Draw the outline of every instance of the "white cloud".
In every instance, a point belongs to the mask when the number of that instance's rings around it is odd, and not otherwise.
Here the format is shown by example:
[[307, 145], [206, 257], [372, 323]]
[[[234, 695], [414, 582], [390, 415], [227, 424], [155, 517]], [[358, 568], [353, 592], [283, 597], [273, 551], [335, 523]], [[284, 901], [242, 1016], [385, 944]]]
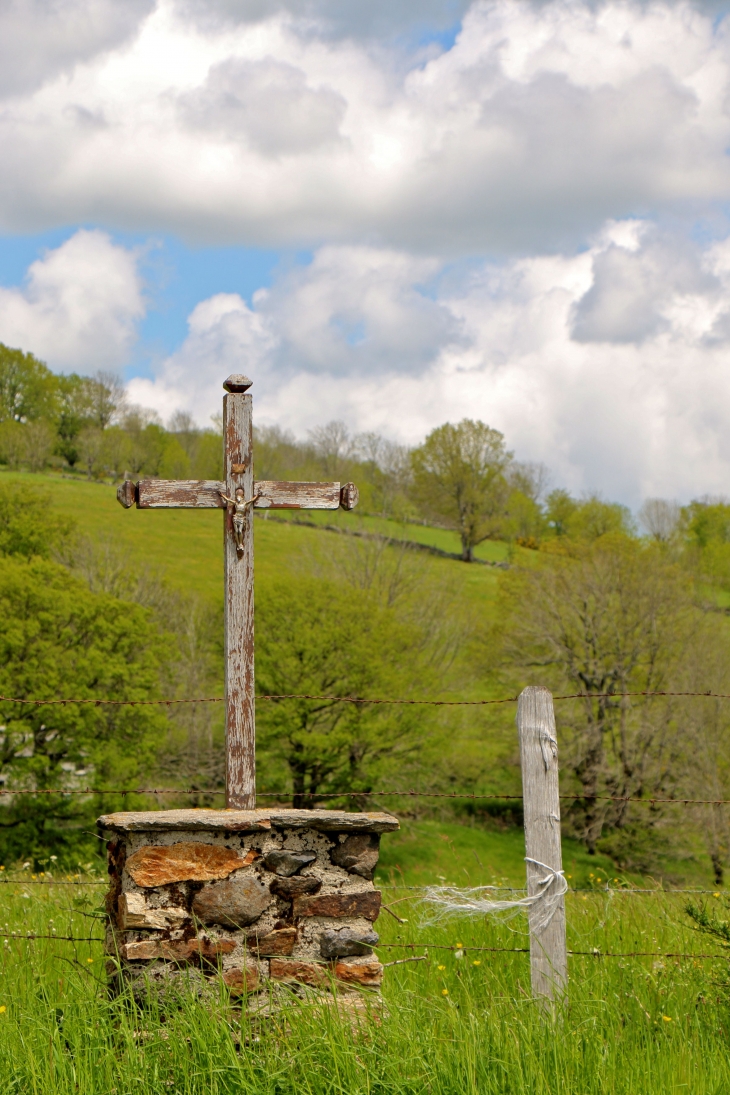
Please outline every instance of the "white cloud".
[[133, 40], [77, 65], [38, 90], [6, 102], [0, 116], [3, 168], [0, 178], [0, 223], [15, 230], [96, 217], [107, 224], [175, 231], [198, 241], [275, 245], [369, 244], [453, 255], [580, 246], [604, 221], [634, 215], [690, 215], [724, 201], [730, 185], [728, 95], [730, 91], [730, 38], [724, 24], [686, 3], [634, 4], [619, 0], [589, 6], [562, 0], [536, 7], [523, 0], [476, 0], [463, 17], [463, 29], [450, 49], [410, 53], [332, 30], [334, 4], [218, 5], [230, 18], [195, 23], [190, 8], [160, 0]]
[[120, 45], [136, 32], [142, 19], [154, 7], [154, 0], [124, 0], [123, 4], [114, 0], [5, 0], [0, 7], [0, 94], [15, 94], [32, 89], [63, 72], [69, 71], [77, 64]]
[[145, 312], [137, 254], [113, 243], [106, 233], [81, 229], [63, 244], [31, 265], [23, 287], [0, 288], [0, 342], [32, 352], [55, 368], [86, 371], [123, 365], [136, 334], [136, 325]]
[[[730, 472], [730, 444], [725, 427], [730, 410], [730, 378], [726, 366], [730, 321], [730, 241], [692, 253], [684, 241], [658, 235], [650, 224], [608, 224], [591, 249], [577, 256], [531, 257], [496, 266], [481, 264], [439, 276], [438, 263], [375, 249], [325, 247], [309, 266], [284, 276], [272, 289], [255, 295], [252, 309], [236, 295], [217, 295], [194, 309], [186, 343], [163, 364], [156, 380], [132, 381], [131, 398], [153, 406], [165, 417], [178, 408], [189, 410], [202, 422], [219, 408], [226, 373], [243, 370], [253, 378], [257, 421], [279, 423], [299, 432], [337, 416], [356, 430], [375, 430], [414, 443], [442, 421], [477, 416], [502, 430], [521, 458], [541, 460], [553, 468], [557, 480], [576, 491], [597, 489], [635, 505], [643, 495], [694, 496], [725, 491]], [[640, 283], [644, 314], [661, 318], [650, 330], [639, 324], [627, 286], [626, 262], [649, 272]], [[575, 337], [576, 316], [586, 315], [582, 342]], [[585, 340], [585, 323], [594, 323], [596, 340]], [[428, 279], [429, 295], [419, 286]]]

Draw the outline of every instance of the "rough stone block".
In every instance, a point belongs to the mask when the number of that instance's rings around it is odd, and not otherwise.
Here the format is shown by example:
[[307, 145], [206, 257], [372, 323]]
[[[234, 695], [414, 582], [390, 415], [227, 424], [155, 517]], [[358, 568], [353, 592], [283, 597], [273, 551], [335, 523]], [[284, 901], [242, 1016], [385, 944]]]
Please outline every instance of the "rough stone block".
[[297, 929], [292, 927], [275, 930], [262, 936], [250, 936], [247, 940], [247, 945], [252, 952], [257, 953], [263, 957], [291, 955], [297, 940]]
[[253, 966], [245, 966], [244, 968], [232, 969], [223, 972], [223, 980], [230, 990], [232, 995], [238, 996], [247, 993], [255, 992], [260, 986], [260, 976], [257, 968]]
[[374, 922], [379, 914], [381, 903], [381, 891], [366, 891], [357, 893], [334, 894], [295, 898], [293, 904], [293, 916], [298, 917], [363, 917]]
[[379, 857], [379, 838], [377, 834], [361, 833], [348, 835], [343, 841], [332, 849], [330, 856], [332, 863], [343, 868], [349, 872], [371, 880]]
[[322, 885], [321, 881], [315, 877], [298, 876], [294, 877], [275, 878], [271, 883], [269, 888], [271, 893], [285, 900], [291, 900], [295, 897], [308, 894], [315, 894], [320, 890]]
[[372, 947], [379, 943], [379, 935], [371, 929], [363, 931], [350, 928], [337, 929], [323, 931], [320, 941], [320, 952], [322, 957], [326, 959], [354, 956], [363, 956], [372, 954]]
[[352, 959], [348, 961], [342, 960], [335, 964], [335, 977], [339, 982], [366, 987], [378, 988], [382, 983], [383, 975], [383, 965], [375, 958], [368, 959]]
[[232, 879], [207, 885], [196, 894], [193, 901], [192, 910], [195, 917], [206, 924], [217, 924], [234, 929], [249, 925], [258, 919], [271, 902], [271, 896], [266, 888], [254, 874], [248, 874]]
[[137, 885], [144, 888], [157, 887], [181, 881], [204, 881], [225, 878], [234, 871], [253, 861], [257, 854], [250, 851], [245, 858], [232, 849], [213, 844], [194, 842], [180, 842], [175, 844], [158, 846], [148, 845], [142, 847], [128, 857], [125, 864], [127, 871]]
[[295, 875], [304, 867], [316, 860], [316, 854], [309, 852], [297, 852], [284, 849], [270, 852], [264, 858], [266, 868], [283, 877], [289, 877]]
[[272, 980], [283, 982], [295, 982], [318, 987], [328, 985], [331, 975], [327, 967], [320, 964], [288, 959], [272, 958], [270, 964], [270, 976]]
[[134, 892], [120, 894], [118, 901], [118, 922], [121, 930], [140, 929], [163, 930], [178, 926], [182, 923], [191, 919], [190, 914], [187, 910], [176, 906], [171, 906], [163, 908], [152, 908], [147, 905], [144, 895]]
[[180, 962], [189, 960], [196, 955], [210, 960], [235, 951], [235, 943], [229, 940], [217, 941], [195, 939], [174, 941], [164, 940], [148, 940], [126, 943], [122, 948], [122, 956], [129, 961], [163, 959]]

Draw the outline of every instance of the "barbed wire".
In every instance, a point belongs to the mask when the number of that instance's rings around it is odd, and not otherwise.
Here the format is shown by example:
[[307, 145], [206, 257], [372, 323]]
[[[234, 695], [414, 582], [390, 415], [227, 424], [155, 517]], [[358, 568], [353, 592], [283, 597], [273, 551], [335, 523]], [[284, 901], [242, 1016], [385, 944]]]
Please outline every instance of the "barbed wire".
[[[730, 954], [718, 954], [671, 952], [650, 952], [646, 951], [624, 952], [602, 951], [599, 947], [588, 950], [567, 950], [568, 957], [619, 958], [639, 958], [644, 957], [689, 960], [730, 960]], [[459, 946], [426, 942], [402, 943], [379, 944], [373, 949], [435, 950], [466, 953], [497, 953], [530, 954], [530, 947], [517, 948], [474, 946], [467, 945]], [[104, 943], [103, 937], [80, 937], [65, 935], [29, 932], [24, 933], [16, 932], [0, 932], [0, 938], [22, 942], [31, 942], [39, 940], [47, 940], [80, 943]]]
[[[121, 795], [181, 795], [190, 796], [225, 795], [225, 789], [195, 788], [85, 788], [0, 788], [0, 796], [27, 795]], [[442, 798], [454, 800], [481, 801], [523, 801], [523, 795], [504, 793], [480, 794], [472, 792], [430, 792], [411, 790], [309, 792], [298, 792], [296, 797], [310, 799], [398, 797], [421, 798]], [[730, 799], [681, 798], [666, 796], [625, 796], [574, 794], [559, 794], [559, 799], [567, 801], [588, 802], [604, 801], [622, 803], [637, 803], [650, 806], [660, 803], [679, 805], [730, 805]], [[256, 792], [258, 798], [290, 799], [294, 796], [292, 791], [270, 792]]]
[[[440, 706], [480, 706], [516, 703], [520, 695], [490, 699], [464, 700], [385, 698], [373, 698], [327, 694], [258, 694], [255, 699], [263, 701], [310, 700], [349, 703], [359, 705], [417, 705]], [[221, 703], [226, 700], [221, 696], [211, 697], [154, 699], [146, 700], [118, 700], [95, 698], [61, 698], [41, 699], [12, 697], [0, 695], [0, 702], [37, 706], [72, 705], [113, 706], [168, 706], [182, 704]], [[644, 697], [677, 697], [730, 699], [730, 695], [709, 691], [672, 691], [644, 690], [646, 691], [559, 694], [552, 697], [555, 702], [576, 699], [614, 699]]]

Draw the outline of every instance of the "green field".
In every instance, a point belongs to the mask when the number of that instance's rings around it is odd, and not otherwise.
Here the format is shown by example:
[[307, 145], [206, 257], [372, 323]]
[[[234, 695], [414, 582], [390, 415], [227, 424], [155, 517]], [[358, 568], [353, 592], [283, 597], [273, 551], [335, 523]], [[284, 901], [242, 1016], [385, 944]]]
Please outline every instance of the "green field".
[[[386, 888], [383, 896], [404, 923], [383, 912], [378, 922], [381, 961], [422, 958], [386, 969], [384, 988], [387, 1016], [361, 1020], [356, 1028], [325, 1007], [299, 1006], [275, 1020], [253, 1027], [230, 1008], [222, 990], [219, 1000], [204, 1003], [183, 989], [180, 999], [161, 1013], [153, 1006], [140, 1010], [129, 1001], [109, 1002], [101, 943], [21, 938], [27, 932], [98, 938], [103, 885], [47, 886], [17, 874], [0, 885], [0, 924], [4, 932], [20, 931], [0, 947], [0, 1073], [3, 1091], [15, 1095], [236, 1095], [420, 1095], [424, 1092], [455, 1095], [721, 1095], [729, 1089], [727, 953], [707, 959], [718, 950], [688, 928], [681, 895], [621, 893], [569, 894], [567, 900], [569, 945], [576, 953], [569, 960], [568, 996], [552, 1021], [531, 998], [524, 920], [472, 920], [428, 925], [419, 893]], [[599, 957], [593, 949], [605, 952], [673, 952], [690, 957]], [[477, 948], [506, 948], [509, 953]]]

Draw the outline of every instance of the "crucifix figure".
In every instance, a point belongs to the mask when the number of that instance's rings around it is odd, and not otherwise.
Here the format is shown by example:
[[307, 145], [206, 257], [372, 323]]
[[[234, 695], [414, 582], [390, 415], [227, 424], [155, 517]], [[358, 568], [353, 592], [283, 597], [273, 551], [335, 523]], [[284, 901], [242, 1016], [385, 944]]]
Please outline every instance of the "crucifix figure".
[[252, 382], [244, 376], [235, 374], [228, 377], [223, 386], [227, 393], [223, 400], [224, 481], [191, 480], [187, 481], [142, 480], [137, 483], [126, 481], [118, 487], [117, 498], [126, 509], [134, 505], [141, 509], [170, 508], [224, 508], [225, 652], [226, 764], [226, 807], [237, 809], [254, 809], [256, 800], [255, 773], [253, 541], [252, 509], [355, 509], [359, 494], [354, 484], [263, 481], [254, 483], [252, 453], [252, 396], [247, 392]]

